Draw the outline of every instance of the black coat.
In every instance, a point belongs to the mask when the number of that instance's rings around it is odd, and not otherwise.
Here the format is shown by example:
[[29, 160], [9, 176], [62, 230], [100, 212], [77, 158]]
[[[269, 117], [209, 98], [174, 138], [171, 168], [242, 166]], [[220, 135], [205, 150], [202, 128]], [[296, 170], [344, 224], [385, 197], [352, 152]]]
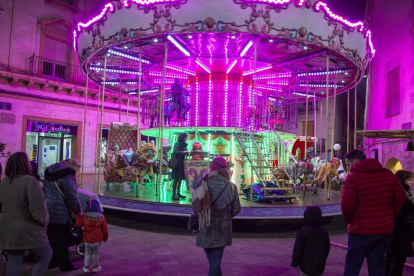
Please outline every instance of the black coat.
[[52, 224], [66, 224], [70, 218], [68, 209], [62, 196], [54, 184], [56, 182], [64, 194], [68, 204], [75, 214], [81, 214], [81, 206], [77, 195], [76, 172], [65, 165], [61, 163], [57, 163], [48, 167], [45, 172], [45, 178], [43, 190], [46, 204], [49, 214], [49, 222]]
[[[295, 242], [291, 266], [295, 268], [299, 266], [300, 270], [309, 276], [322, 275], [324, 271], [327, 257], [328, 257], [330, 249], [330, 241], [328, 233], [325, 228], [322, 227], [320, 223], [321, 219], [321, 214], [319, 210], [319, 214], [312, 210], [309, 212], [305, 212], [304, 219], [305, 217], [306, 227], [298, 231]], [[317, 207], [307, 207], [310, 208], [319, 208]]]
[[177, 169], [172, 169], [171, 179], [185, 179], [184, 170], [184, 161], [186, 156], [184, 152], [185, 151], [187, 151], [187, 143], [177, 141], [174, 146], [173, 153], [172, 153], [178, 160], [178, 164], [176, 168]]
[[410, 220], [411, 224], [414, 225], [414, 195], [409, 186], [404, 183], [401, 183], [405, 189], [407, 197], [404, 205], [402, 209], [395, 219], [394, 222], [393, 236], [393, 240], [391, 248], [403, 252], [407, 256], [414, 256], [414, 252], [412, 242], [412, 238], [414, 235], [413, 230], [411, 226], [406, 220]]

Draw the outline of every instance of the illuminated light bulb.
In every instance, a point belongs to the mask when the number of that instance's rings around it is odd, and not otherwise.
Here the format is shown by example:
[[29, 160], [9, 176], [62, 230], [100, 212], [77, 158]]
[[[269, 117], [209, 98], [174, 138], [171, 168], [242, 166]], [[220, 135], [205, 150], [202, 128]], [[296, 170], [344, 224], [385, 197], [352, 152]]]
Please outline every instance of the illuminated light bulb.
[[233, 36], [232, 34], [231, 39], [235, 39], [236, 38], [234, 34]]
[[269, 39], [269, 42], [272, 43], [275, 41], [273, 39]]
[[191, 39], [192, 39], [192, 35], [188, 35], [188, 38]]
[[303, 49], [306, 50], [309, 48], [306, 46], [305, 45]]
[[159, 41], [157, 40], [159, 39], [155, 38], [152, 40], [156, 43]]

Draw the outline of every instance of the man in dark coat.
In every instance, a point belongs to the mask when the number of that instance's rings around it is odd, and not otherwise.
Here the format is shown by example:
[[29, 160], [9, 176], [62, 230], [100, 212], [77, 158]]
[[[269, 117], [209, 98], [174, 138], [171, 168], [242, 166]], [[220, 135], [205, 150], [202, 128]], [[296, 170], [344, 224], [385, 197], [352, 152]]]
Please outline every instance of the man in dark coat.
[[[49, 224], [47, 229], [47, 233], [53, 252], [53, 256], [48, 267], [59, 267], [60, 271], [69, 271], [77, 269], [79, 266], [73, 265], [69, 258], [68, 250], [69, 246], [70, 227], [69, 223], [71, 219], [69, 209], [78, 216], [81, 212], [81, 206], [77, 194], [76, 173], [79, 169], [80, 165], [78, 161], [74, 159], [69, 159], [52, 165], [45, 170], [44, 195], [49, 214]], [[63, 193], [64, 197], [62, 196], [61, 192]]]
[[359, 275], [360, 270], [365, 258], [367, 258], [368, 269], [369, 275], [376, 276], [386, 276], [385, 254], [391, 243], [394, 217], [398, 214], [403, 206], [406, 199], [405, 191], [392, 172], [386, 169], [375, 159], [367, 159], [364, 153], [358, 150], [354, 150], [345, 155], [345, 161], [348, 168], [350, 168], [350, 173], [345, 180], [341, 201], [341, 206], [343, 218], [348, 225], [348, 251], [346, 259], [344, 276]]
[[326, 263], [326, 260], [330, 251], [330, 241], [328, 233], [321, 225], [322, 214], [321, 209], [317, 206], [308, 206], [304, 213], [304, 218], [306, 226], [297, 233], [293, 253], [291, 266], [295, 268], [299, 267], [302, 273], [308, 276], [323, 275]]
[[185, 156], [189, 153], [187, 150], [187, 143], [188, 133], [181, 133], [178, 137], [178, 141], [174, 144], [173, 154], [172, 158], [177, 158], [177, 164], [176, 168], [172, 169], [171, 178], [174, 180], [173, 185], [173, 201], [187, 198], [181, 194], [181, 182], [185, 179], [184, 170], [184, 164]]

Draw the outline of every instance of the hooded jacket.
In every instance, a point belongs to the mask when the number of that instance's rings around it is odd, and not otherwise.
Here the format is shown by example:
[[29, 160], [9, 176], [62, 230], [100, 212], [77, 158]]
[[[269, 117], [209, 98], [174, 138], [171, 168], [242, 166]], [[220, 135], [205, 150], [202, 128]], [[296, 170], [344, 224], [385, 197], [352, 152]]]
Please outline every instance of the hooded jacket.
[[382, 167], [382, 166], [376, 159], [366, 159], [358, 162], [353, 165], [350, 173], [345, 180], [341, 201], [342, 214], [345, 222], [348, 223], [348, 232], [354, 234], [371, 236], [389, 234], [393, 229], [393, 219], [400, 211], [403, 206], [406, 199], [406, 192], [391, 171]]
[[88, 213], [85, 213], [83, 217], [79, 216], [76, 217], [77, 227], [84, 227], [83, 232], [83, 238], [84, 242], [89, 243], [96, 243], [104, 241], [105, 243], [108, 239], [108, 230], [106, 220], [103, 214], [96, 212], [92, 212]]
[[68, 167], [62, 163], [57, 163], [48, 167], [45, 172], [45, 178], [43, 190], [46, 204], [49, 214], [49, 222], [52, 224], [66, 224], [70, 218], [68, 209], [62, 196], [55, 185], [55, 181], [64, 194], [67, 202], [72, 211], [77, 215], [81, 213], [81, 205], [80, 205], [77, 193], [77, 187], [75, 175], [76, 175], [76, 171]]
[[306, 226], [300, 230], [297, 234], [294, 247], [291, 266], [295, 268], [299, 266], [300, 270], [308, 276], [321, 275], [324, 273], [327, 258], [330, 251], [330, 241], [328, 233], [321, 225], [322, 212], [320, 208], [316, 206], [308, 206], [304, 213], [304, 218]]

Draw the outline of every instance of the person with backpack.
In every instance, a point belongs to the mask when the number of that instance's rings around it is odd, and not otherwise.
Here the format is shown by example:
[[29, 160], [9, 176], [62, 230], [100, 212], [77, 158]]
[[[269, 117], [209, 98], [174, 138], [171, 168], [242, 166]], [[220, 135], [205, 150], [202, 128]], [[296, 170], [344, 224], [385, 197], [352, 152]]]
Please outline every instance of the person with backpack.
[[228, 169], [228, 163], [223, 157], [219, 156], [214, 158], [210, 166], [210, 173], [201, 179], [195, 186], [192, 192], [192, 207], [196, 216], [198, 217], [199, 229], [196, 240], [196, 246], [204, 248], [209, 264], [209, 276], [222, 275], [221, 270], [221, 262], [225, 247], [232, 245], [232, 219], [241, 211], [241, 207], [238, 193], [237, 186], [230, 181], [231, 175]]

